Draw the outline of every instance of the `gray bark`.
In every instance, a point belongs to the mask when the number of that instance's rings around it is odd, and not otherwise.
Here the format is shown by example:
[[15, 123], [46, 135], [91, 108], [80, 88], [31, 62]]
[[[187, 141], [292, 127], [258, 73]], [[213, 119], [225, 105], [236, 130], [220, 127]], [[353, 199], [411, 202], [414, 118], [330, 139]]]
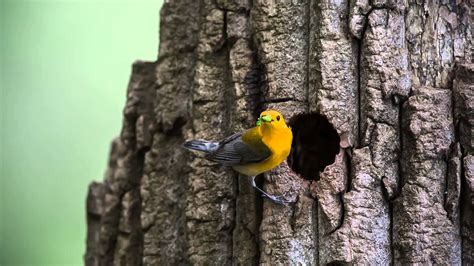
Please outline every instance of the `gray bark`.
[[[474, 264], [474, 65], [472, 61], [471, 6], [467, 0], [453, 1], [343, 0], [339, 1], [315, 0], [175, 0], [166, 2], [161, 11], [159, 59], [155, 62], [135, 62], [129, 84], [121, 134], [112, 144], [108, 169], [104, 182], [91, 184], [87, 200], [87, 249], [84, 260], [87, 265], [168, 265], [183, 264], [212, 265], [298, 264], [307, 265], [344, 264]], [[279, 109], [293, 126], [295, 136], [293, 150], [289, 160], [263, 176], [259, 181], [269, 193], [283, 195], [295, 203], [288, 206], [278, 205], [262, 199], [251, 187], [249, 179], [183, 149], [181, 144], [190, 138], [216, 140], [253, 126], [257, 113], [268, 108]], [[306, 113], [317, 113], [321, 115], [299, 116]]]

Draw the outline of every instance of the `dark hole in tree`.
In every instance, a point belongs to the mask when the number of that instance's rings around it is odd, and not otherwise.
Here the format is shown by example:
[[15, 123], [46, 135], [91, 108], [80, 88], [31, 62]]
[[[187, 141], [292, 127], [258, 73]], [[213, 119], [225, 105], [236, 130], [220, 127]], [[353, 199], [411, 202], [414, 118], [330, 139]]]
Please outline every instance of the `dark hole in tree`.
[[292, 149], [288, 159], [288, 163], [292, 170], [306, 179], [311, 180], [319, 180], [319, 173], [323, 171], [326, 166], [334, 163], [336, 155], [340, 152], [340, 137], [335, 129], [325, 116], [317, 113], [303, 113], [292, 117], [289, 122], [292, 129], [293, 135]]

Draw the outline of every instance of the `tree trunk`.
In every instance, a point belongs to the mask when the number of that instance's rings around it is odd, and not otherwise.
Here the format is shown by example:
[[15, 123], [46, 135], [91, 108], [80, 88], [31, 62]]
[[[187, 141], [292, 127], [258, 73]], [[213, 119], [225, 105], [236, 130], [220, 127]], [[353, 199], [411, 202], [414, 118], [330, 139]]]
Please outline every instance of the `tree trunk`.
[[[85, 261], [87, 265], [160, 265], [299, 264], [308, 265], [331, 264], [474, 264], [474, 65], [472, 61], [471, 10], [469, 0], [439, 1], [279, 0], [175, 0], [165, 2], [161, 12], [159, 59], [155, 62], [135, 62], [128, 91], [121, 135], [112, 144], [109, 166], [104, 182], [91, 184], [87, 201], [88, 234]], [[268, 192], [282, 195], [295, 203], [284, 207], [262, 199], [252, 188], [248, 178], [212, 163], [180, 147], [186, 139], [216, 140], [254, 125], [257, 113], [266, 108], [279, 109], [290, 122], [295, 136], [292, 152], [287, 162], [263, 176], [260, 181]]]

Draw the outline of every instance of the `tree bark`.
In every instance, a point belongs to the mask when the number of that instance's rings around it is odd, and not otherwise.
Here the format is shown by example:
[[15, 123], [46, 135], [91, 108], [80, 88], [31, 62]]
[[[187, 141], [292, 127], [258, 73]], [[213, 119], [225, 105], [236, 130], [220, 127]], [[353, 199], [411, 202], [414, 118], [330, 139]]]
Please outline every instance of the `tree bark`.
[[[472, 61], [471, 6], [467, 0], [448, 1], [272, 0], [175, 0], [166, 2], [161, 11], [159, 59], [155, 62], [134, 62], [125, 106], [122, 132], [112, 145], [107, 173], [104, 182], [90, 184], [87, 200], [87, 249], [84, 260], [87, 265], [168, 265], [183, 264], [212, 265], [298, 264], [307, 265], [343, 264], [474, 264], [474, 65]], [[268, 108], [279, 109], [292, 126], [294, 133], [293, 149], [288, 161], [263, 176], [259, 181], [269, 193], [283, 195], [294, 202], [288, 206], [278, 205], [262, 199], [251, 187], [249, 179], [183, 149], [181, 145], [188, 139], [218, 140], [252, 126], [259, 112]]]

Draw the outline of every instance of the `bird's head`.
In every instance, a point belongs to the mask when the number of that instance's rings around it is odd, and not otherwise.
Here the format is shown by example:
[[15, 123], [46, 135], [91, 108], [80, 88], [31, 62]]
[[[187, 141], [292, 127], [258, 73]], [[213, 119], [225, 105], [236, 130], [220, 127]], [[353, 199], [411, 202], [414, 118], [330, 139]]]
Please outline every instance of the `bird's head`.
[[272, 110], [267, 110], [262, 112], [257, 120], [257, 126], [267, 127], [272, 128], [287, 128], [287, 126], [283, 117], [278, 111]]

